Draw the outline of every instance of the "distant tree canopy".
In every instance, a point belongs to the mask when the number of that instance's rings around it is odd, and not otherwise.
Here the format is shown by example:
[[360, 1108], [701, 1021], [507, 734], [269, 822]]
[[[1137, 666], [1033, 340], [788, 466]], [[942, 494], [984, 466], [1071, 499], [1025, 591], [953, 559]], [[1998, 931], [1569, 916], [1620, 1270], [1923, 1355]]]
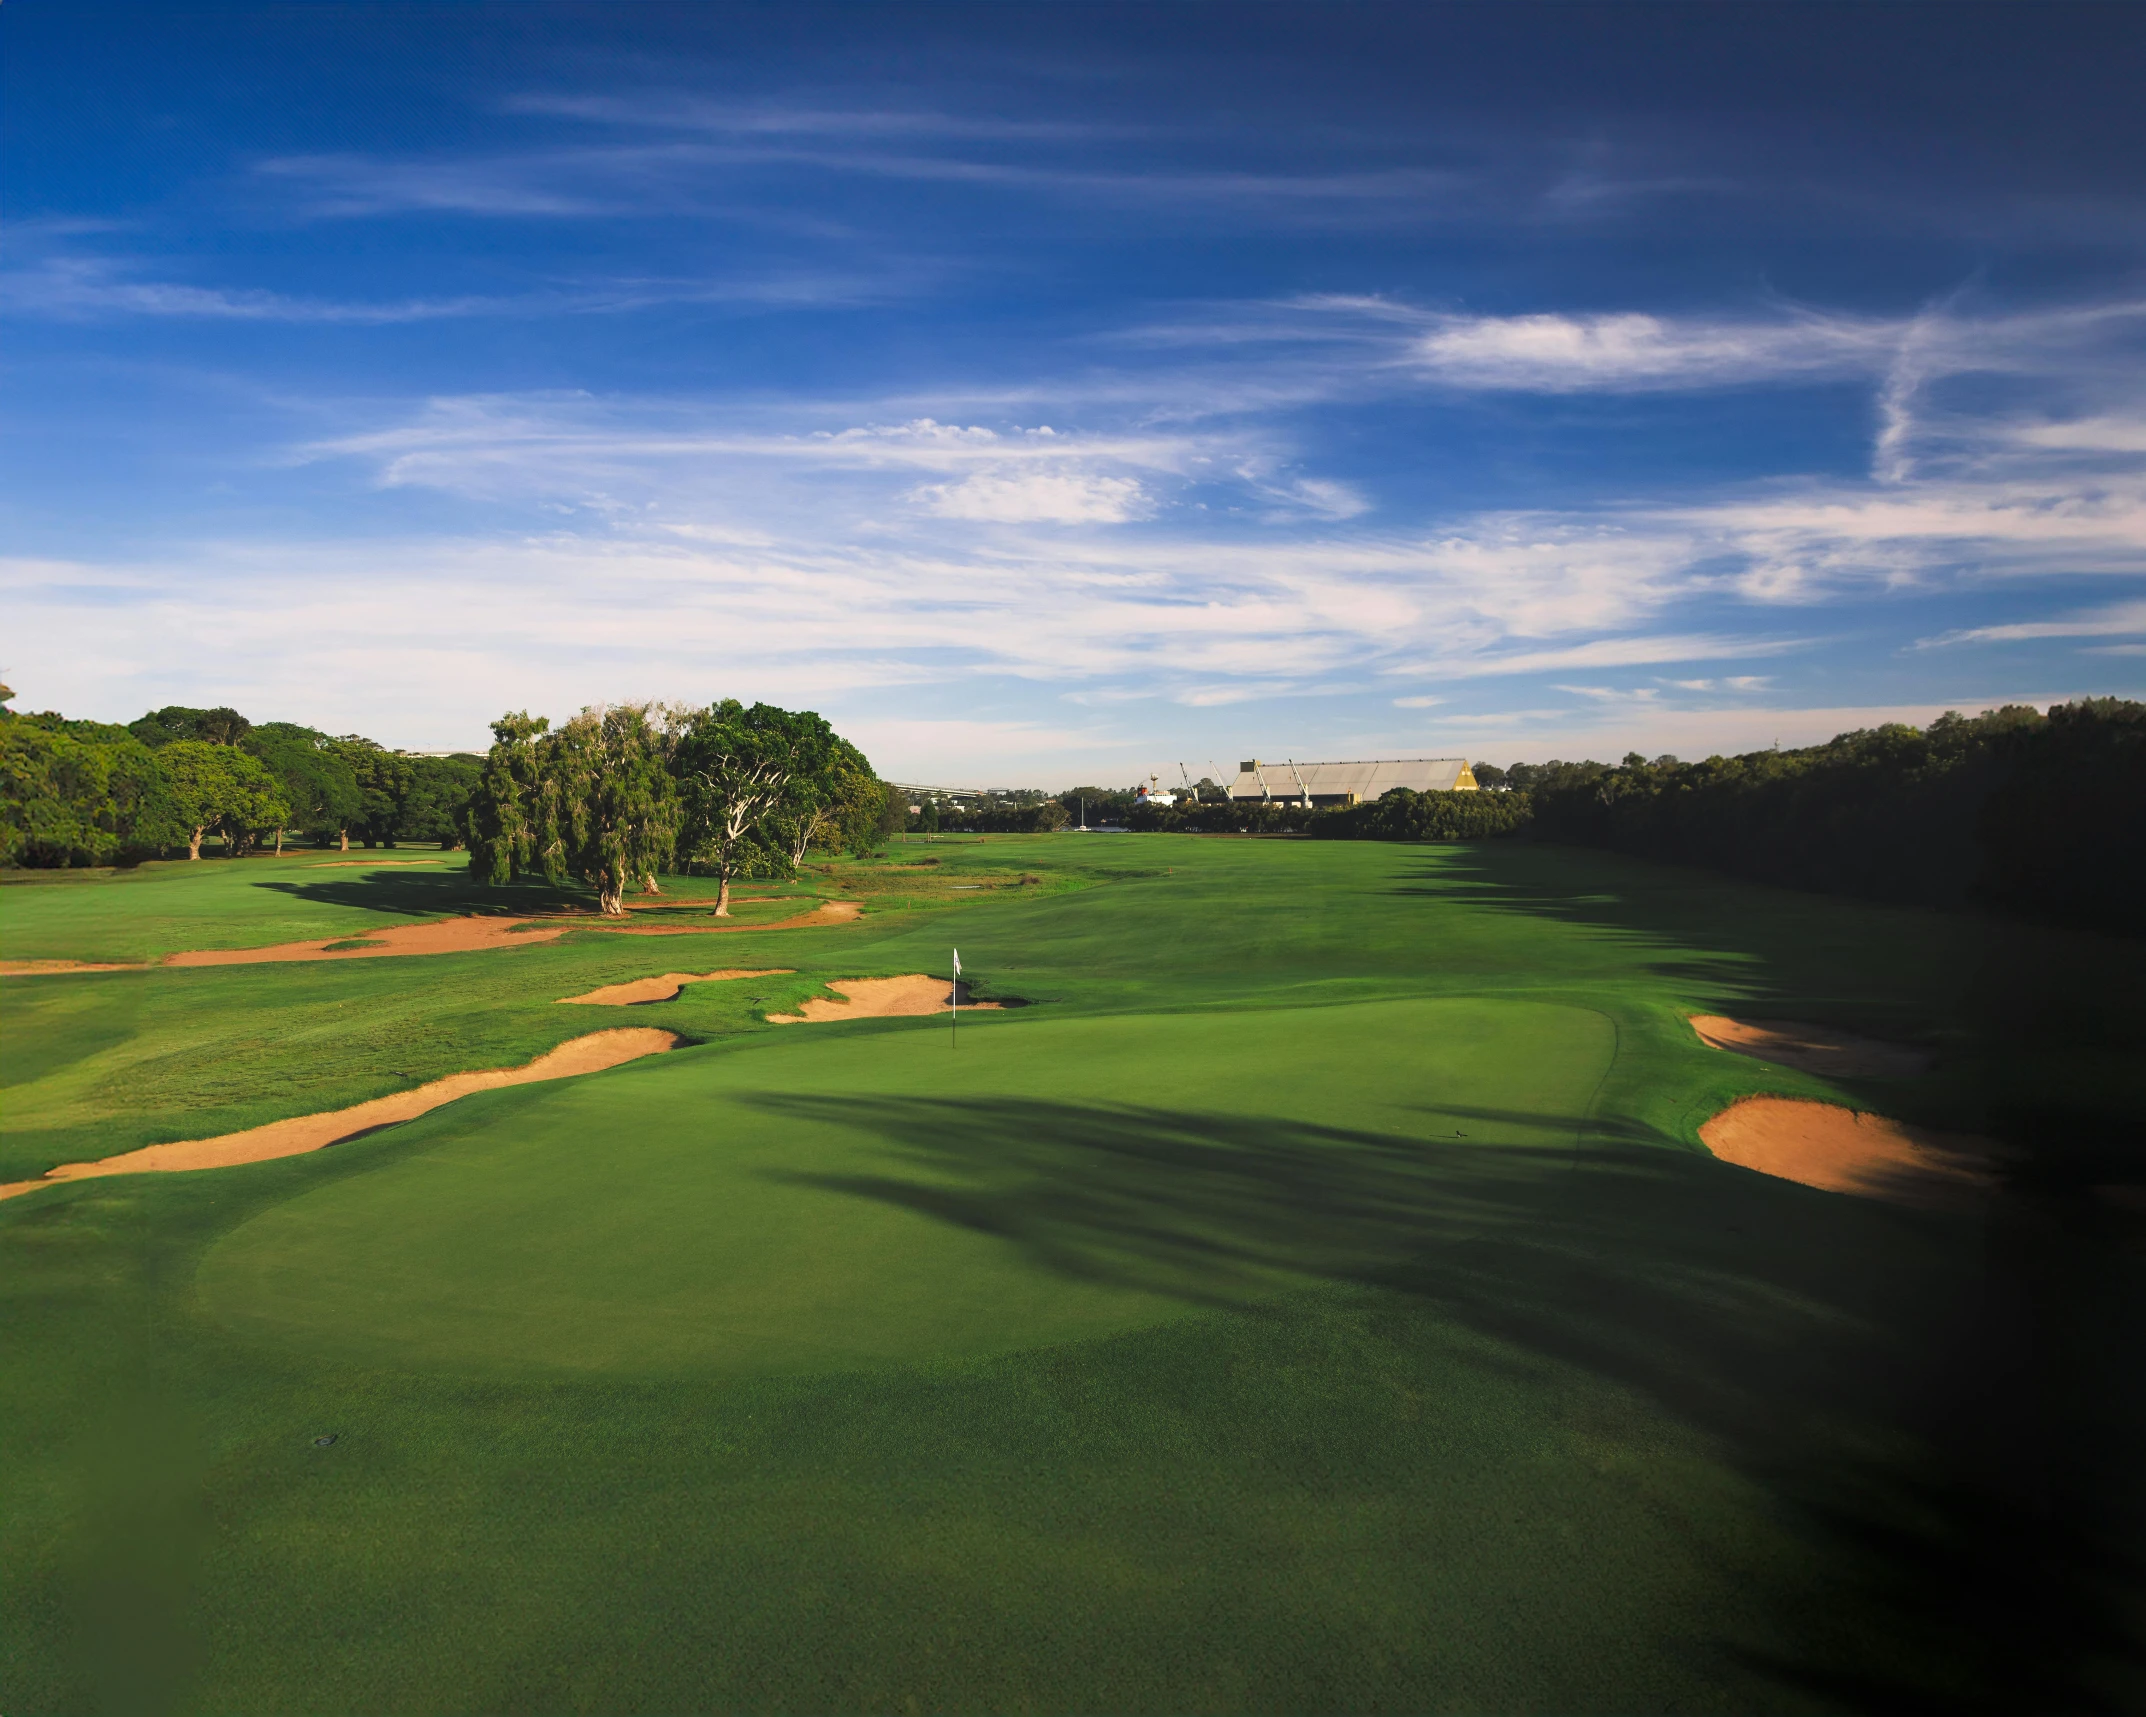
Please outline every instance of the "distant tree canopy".
[[1068, 826], [1074, 822], [1059, 799], [1033, 789], [957, 800], [927, 796], [912, 824], [920, 832], [1009, 833], [1019, 834], [1049, 833]]
[[2146, 930], [2146, 901], [2136, 883], [2146, 871], [2146, 704], [2101, 698], [2038, 710], [2013, 705], [1971, 718], [1948, 712], [1923, 730], [1899, 724], [1842, 734], [1821, 746], [1688, 762], [1629, 754], [1619, 766], [1584, 763], [1515, 764], [1506, 776], [1530, 798], [1535, 832], [1543, 837], [1705, 866], [1769, 883], [1942, 908], [1975, 905], [2105, 929]]
[[1450, 841], [1488, 838], [1515, 834], [1528, 825], [1530, 806], [1526, 795], [1475, 791], [1414, 791], [1399, 787], [1367, 803], [1315, 815], [1306, 831], [1321, 838], [1427, 841]]
[[409, 757], [412, 774], [411, 785], [403, 803], [400, 833], [403, 838], [433, 841], [445, 850], [462, 844], [465, 809], [483, 772], [484, 758], [477, 753], [458, 753], [444, 757]]
[[251, 728], [238, 743], [276, 776], [288, 804], [292, 823], [305, 834], [322, 842], [341, 837], [361, 813], [361, 794], [351, 764], [324, 733], [294, 724], [276, 722]]
[[234, 709], [167, 706], [123, 727], [47, 713], [21, 714], [6, 707], [13, 694], [0, 690], [0, 864], [42, 867], [132, 863], [183, 847], [196, 859], [211, 832], [220, 838], [225, 856], [237, 856], [293, 829], [325, 845], [359, 834], [369, 845], [410, 835], [456, 846], [463, 837], [466, 801], [484, 760], [472, 754], [441, 758], [410, 758], [357, 735], [335, 740], [315, 729], [283, 721], [255, 724]]
[[253, 725], [235, 710], [228, 707], [201, 709], [179, 706], [165, 706], [129, 724], [128, 731], [149, 747], [158, 748], [176, 741], [195, 740], [225, 746], [241, 744]]
[[601, 912], [622, 915], [624, 892], [635, 882], [654, 892], [658, 873], [679, 865], [705, 867], [719, 878], [717, 913], [728, 914], [732, 881], [747, 875], [787, 874], [814, 848], [867, 852], [886, 838], [890, 799], [866, 758], [816, 713], [722, 699], [703, 708], [632, 705], [588, 709], [554, 732], [547, 719], [513, 712], [493, 723], [495, 743], [479, 766], [465, 815], [473, 872], [498, 885], [525, 873], [583, 880], [597, 891]]
[[1924, 730], [1897, 724], [1842, 734], [1822, 745], [1692, 761], [1628, 753], [1621, 762], [1471, 764], [1486, 792], [1392, 792], [1364, 805], [1327, 809], [1260, 803], [1135, 804], [1129, 794], [1087, 786], [1058, 796], [1070, 809], [1084, 803], [1088, 824], [1120, 820], [1133, 829], [1311, 835], [1320, 838], [1447, 841], [1516, 835], [1605, 847], [1789, 886], [1947, 909], [1976, 906], [2107, 930], [2146, 931], [2146, 747], [2146, 704], [2101, 698], [2039, 709], [2012, 705], [1970, 718], [1949, 711]]

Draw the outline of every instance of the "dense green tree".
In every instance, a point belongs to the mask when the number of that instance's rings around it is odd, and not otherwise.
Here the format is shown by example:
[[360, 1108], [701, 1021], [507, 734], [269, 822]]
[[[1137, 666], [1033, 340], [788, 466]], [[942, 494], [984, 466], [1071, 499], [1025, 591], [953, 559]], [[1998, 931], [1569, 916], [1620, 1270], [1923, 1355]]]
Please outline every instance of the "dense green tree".
[[1403, 788], [1391, 790], [1371, 802], [1315, 814], [1306, 831], [1318, 838], [1430, 841], [1472, 840], [1515, 834], [1529, 824], [1531, 808], [1528, 796], [1521, 793], [1488, 793], [1470, 790], [1417, 792]]
[[548, 822], [552, 807], [543, 789], [541, 744], [549, 730], [549, 720], [522, 712], [506, 714], [490, 725], [494, 737], [463, 813], [463, 836], [471, 854], [470, 872], [495, 886], [509, 884], [520, 872], [541, 870], [539, 852], [557, 844]]
[[676, 845], [681, 817], [678, 789], [669, 768], [672, 740], [660, 710], [647, 704], [588, 709], [540, 742], [539, 776], [542, 794], [553, 802], [546, 824], [550, 838], [538, 851], [539, 865], [555, 880], [571, 875], [596, 889], [603, 915], [624, 916], [624, 890], [637, 878], [653, 887], [656, 874], [669, 863]]
[[476, 755], [463, 753], [445, 757], [413, 757], [406, 759], [411, 769], [411, 786], [404, 805], [400, 832], [409, 838], [437, 841], [444, 850], [461, 844], [468, 804], [482, 774], [486, 760]]
[[882, 843], [887, 790], [861, 752], [835, 734], [822, 719], [808, 712], [800, 721], [799, 767], [782, 805], [769, 818], [768, 832], [792, 870], [803, 862], [807, 851], [815, 846], [846, 851], [861, 856]]
[[5, 707], [14, 694], [0, 685], [0, 864], [46, 867], [123, 863], [146, 857], [182, 839], [167, 780], [153, 753], [124, 728], [48, 715], [19, 716]]
[[156, 759], [170, 782], [172, 802], [185, 829], [189, 860], [199, 860], [203, 836], [212, 828], [223, 836], [228, 853], [242, 853], [263, 831], [282, 827], [290, 812], [275, 778], [259, 760], [233, 746], [198, 740], [177, 740], [162, 746]]
[[718, 915], [728, 915], [731, 884], [763, 824], [790, 803], [794, 781], [822, 766], [829, 729], [818, 715], [728, 699], [685, 714], [678, 723], [675, 766], [683, 803], [683, 849], [689, 857], [713, 865], [719, 880]]
[[134, 736], [153, 749], [178, 741], [191, 740], [221, 745], [236, 745], [242, 742], [253, 726], [248, 719], [227, 706], [205, 709], [182, 706], [168, 706], [144, 715], [128, 727]]
[[349, 764], [359, 792], [359, 808], [354, 818], [338, 830], [342, 850], [348, 851], [350, 833], [355, 830], [368, 848], [381, 844], [392, 849], [407, 815], [408, 802], [416, 780], [412, 761], [361, 735], [347, 735], [331, 742], [335, 752]]
[[272, 722], [255, 726], [239, 740], [240, 748], [259, 759], [274, 775], [289, 807], [292, 823], [309, 837], [323, 843], [344, 833], [363, 813], [363, 803], [355, 772], [335, 741], [317, 730], [290, 723]]
[[875, 845], [883, 844], [885, 840], [905, 829], [908, 821], [908, 793], [891, 782], [882, 782], [880, 811]]
[[1631, 754], [1616, 768], [1589, 762], [1512, 766], [1508, 779], [1530, 789], [1538, 832], [1552, 839], [1614, 848], [1789, 886], [1946, 908], [1977, 902], [2107, 928], [2146, 929], [2146, 901], [2134, 879], [2145, 871], [2146, 706], [2115, 700], [2086, 700], [2047, 712], [2012, 705], [1970, 718], [1950, 711], [1923, 730], [1899, 723], [1843, 734], [1821, 745], [1686, 762]]
[[1139, 800], [1131, 789], [1115, 790], [1087, 784], [1056, 795], [1068, 814], [1069, 820], [1077, 826], [1084, 821], [1088, 827], [1127, 823]]

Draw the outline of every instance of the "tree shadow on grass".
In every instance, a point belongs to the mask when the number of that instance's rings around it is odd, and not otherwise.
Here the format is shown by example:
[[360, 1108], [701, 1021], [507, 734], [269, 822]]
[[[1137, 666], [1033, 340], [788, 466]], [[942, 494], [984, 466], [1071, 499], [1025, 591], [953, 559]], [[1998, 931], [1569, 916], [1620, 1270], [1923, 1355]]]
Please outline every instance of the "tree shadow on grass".
[[[1975, 1218], [1909, 1211], [1811, 1191], [1671, 1149], [1637, 1127], [1610, 1123], [1580, 1152], [1437, 1142], [1281, 1120], [1011, 1100], [795, 1097], [758, 1099], [780, 1118], [875, 1135], [896, 1159], [889, 1173], [784, 1177], [843, 1195], [877, 1200], [1010, 1243], [1057, 1275], [1285, 1316], [1288, 1285], [1331, 1284], [1385, 1295], [1400, 1316], [1442, 1318], [1638, 1392], [1709, 1436], [1819, 1550], [1822, 1586], [1780, 1594], [1778, 1623], [1795, 1651], [1739, 1648], [1753, 1668], [1827, 1703], [1860, 1710], [2123, 1710], [2146, 1683], [2146, 1662], [2127, 1616], [2146, 1580], [2111, 1473], [2140, 1417], [2135, 1398], [2083, 1411], [2075, 1368], [2094, 1335], [2042, 1328], [2050, 1303], [2024, 1275], [2041, 1255], [2033, 1212], [2006, 1204]], [[2113, 1328], [2146, 1313], [2136, 1271], [2095, 1280]], [[1491, 1110], [1457, 1111], [1488, 1131], [1545, 1117]]]
[[475, 881], [466, 872], [443, 874], [381, 872], [359, 877], [302, 881], [264, 879], [254, 885], [319, 905], [362, 909], [387, 915], [435, 917], [447, 912], [477, 916], [527, 916], [593, 909], [593, 893], [534, 881], [498, 887]]

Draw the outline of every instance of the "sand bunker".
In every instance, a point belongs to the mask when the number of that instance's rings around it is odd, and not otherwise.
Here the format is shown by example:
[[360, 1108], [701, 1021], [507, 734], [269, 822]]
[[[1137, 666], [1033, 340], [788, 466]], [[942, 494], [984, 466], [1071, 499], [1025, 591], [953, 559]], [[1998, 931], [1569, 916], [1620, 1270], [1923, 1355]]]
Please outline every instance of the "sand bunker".
[[862, 912], [862, 903], [854, 901], [832, 901], [800, 914], [772, 923], [745, 925], [618, 925], [583, 922], [580, 927], [606, 930], [619, 935], [694, 935], [740, 933], [788, 929], [852, 921]]
[[[325, 959], [353, 959], [439, 954], [546, 942], [585, 924], [561, 921], [555, 927], [521, 930], [527, 919], [465, 917], [384, 929], [370, 929], [348, 936], [246, 949], [190, 951], [171, 954], [161, 964], [173, 967], [250, 964]], [[335, 947], [361, 934], [368, 946]]]
[[[933, 1015], [950, 1009], [955, 992], [948, 982], [927, 975], [913, 974], [899, 977], [834, 981], [825, 986], [844, 999], [808, 998], [798, 1014], [767, 1016], [772, 1023], [786, 1024], [867, 1018]], [[996, 1010], [1004, 1005], [996, 1002], [971, 1002], [968, 986], [958, 986], [961, 1008]]]
[[1780, 1020], [1739, 1021], [1723, 1016], [1701, 1015], [1689, 1019], [1700, 1039], [1712, 1047], [1737, 1052], [1821, 1076], [1903, 1078], [1926, 1072], [1933, 1058], [1925, 1051], [1800, 1022]]
[[560, 1005], [634, 1005], [674, 1000], [687, 984], [791, 974], [795, 969], [775, 969], [729, 969], [699, 974], [673, 973], [602, 987], [582, 995], [560, 999]]
[[1959, 1207], [1997, 1184], [1991, 1166], [1997, 1149], [1986, 1139], [1916, 1128], [1887, 1118], [1814, 1101], [1755, 1097], [1741, 1100], [1700, 1127], [1700, 1137], [1718, 1159], [1813, 1187], [1927, 1206]]
[[339, 1110], [285, 1120], [218, 1137], [156, 1145], [96, 1161], [59, 1165], [37, 1180], [0, 1184], [0, 1199], [67, 1181], [121, 1174], [191, 1170], [238, 1165], [311, 1152], [373, 1130], [406, 1121], [472, 1092], [595, 1072], [675, 1047], [681, 1040], [671, 1033], [649, 1027], [601, 1031], [571, 1040], [521, 1067], [459, 1073], [413, 1088]]
[[149, 969], [153, 965], [184, 967], [374, 958], [451, 953], [527, 945], [552, 940], [572, 930], [592, 930], [621, 935], [698, 935], [748, 933], [842, 923], [857, 919], [863, 908], [859, 901], [831, 901], [777, 922], [745, 925], [633, 925], [589, 915], [549, 917], [465, 917], [265, 947], [177, 952], [155, 963], [105, 964], [65, 961], [0, 961], [0, 976], [28, 976], [66, 973]]

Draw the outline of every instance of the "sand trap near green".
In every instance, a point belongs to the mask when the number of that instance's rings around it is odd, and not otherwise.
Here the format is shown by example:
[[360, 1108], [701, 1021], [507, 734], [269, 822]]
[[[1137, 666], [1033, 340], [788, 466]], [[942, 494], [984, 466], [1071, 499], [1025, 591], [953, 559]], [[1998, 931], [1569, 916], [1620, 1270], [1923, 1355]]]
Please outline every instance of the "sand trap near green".
[[266, 1210], [213, 1245], [196, 1277], [200, 1305], [234, 1334], [325, 1356], [490, 1373], [721, 1374], [811, 1372], [971, 1358], [1121, 1332], [1320, 1278], [1374, 1273], [1401, 1248], [1468, 1238], [1481, 1176], [1553, 1178], [1560, 1171], [1615, 1045], [1609, 1022], [1582, 1008], [1469, 998], [1230, 1013], [972, 1021], [955, 1050], [935, 1027], [856, 1028], [692, 1052], [564, 1086], [491, 1094], [343, 1151], [378, 1151], [381, 1164]]

